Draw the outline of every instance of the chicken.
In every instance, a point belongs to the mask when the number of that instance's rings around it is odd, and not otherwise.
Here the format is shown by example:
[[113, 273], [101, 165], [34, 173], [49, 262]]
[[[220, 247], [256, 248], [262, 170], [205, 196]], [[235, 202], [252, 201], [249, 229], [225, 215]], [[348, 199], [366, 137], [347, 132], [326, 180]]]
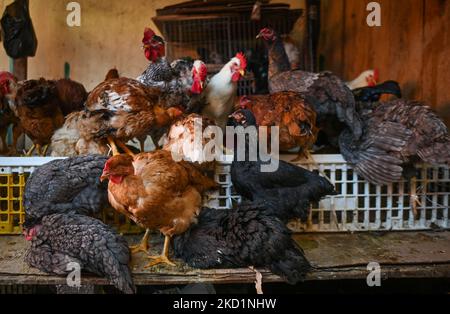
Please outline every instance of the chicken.
[[[191, 114], [180, 119], [173, 124], [170, 129], [162, 149], [173, 153], [177, 156], [181, 156], [185, 160], [198, 164], [210, 169], [210, 164], [211, 160], [207, 160], [203, 150], [209, 141], [209, 139], [203, 136], [206, 129], [211, 126], [216, 126], [210, 119], [197, 114]], [[197, 143], [196, 141], [196, 137], [200, 139]]]
[[182, 59], [176, 60], [169, 64], [165, 57], [165, 43], [163, 39], [155, 34], [152, 29], [146, 28], [144, 34], [143, 42], [145, 55], [147, 59], [151, 62], [149, 66], [137, 80], [146, 86], [159, 88], [169, 104], [180, 106], [185, 109], [189, 107], [191, 97], [201, 94], [203, 90], [203, 85], [207, 76], [207, 69], [205, 64], [200, 60], [191, 61]]
[[401, 98], [402, 96], [400, 85], [395, 81], [388, 81], [374, 86], [368, 87], [364, 87], [355, 89], [352, 91], [357, 102], [375, 102], [379, 101], [382, 95], [387, 94], [393, 95], [397, 97], [397, 98]]
[[106, 277], [114, 286], [123, 292], [129, 294], [135, 293], [136, 289], [134, 285], [128, 265], [130, 258], [130, 253], [126, 241], [109, 227], [98, 220], [90, 217], [74, 214], [54, 214], [43, 217], [41, 221], [25, 231], [26, 239], [32, 243], [25, 255], [25, 260], [29, 266], [37, 268], [47, 273], [63, 276], [67, 276], [74, 270], [70, 263], [77, 263], [82, 270]]
[[269, 51], [269, 87], [270, 93], [285, 91], [291, 91], [298, 92], [310, 98], [313, 106], [318, 116], [317, 121], [318, 126], [325, 135], [329, 138], [329, 142], [334, 146], [338, 146], [338, 138], [339, 134], [335, 134], [333, 129], [327, 129], [328, 124], [334, 124], [334, 120], [349, 127], [355, 138], [359, 138], [362, 133], [362, 126], [361, 121], [356, 111], [354, 98], [352, 92], [341, 79], [329, 72], [314, 73], [297, 70], [290, 70], [289, 62], [281, 40], [278, 34], [273, 30], [269, 28], [263, 28], [256, 38], [262, 38], [268, 47]]
[[242, 96], [240, 102], [240, 106], [251, 111], [255, 117], [258, 126], [266, 126], [270, 136], [270, 126], [279, 126], [279, 147], [281, 152], [286, 152], [295, 148], [300, 148], [299, 157], [306, 157], [309, 155], [308, 150], [316, 141], [318, 130], [316, 126], [316, 113], [305, 99], [300, 94], [293, 92], [280, 92], [269, 95], [264, 95]]
[[73, 212], [84, 215], [94, 215], [100, 213], [103, 208], [108, 207], [107, 184], [102, 184], [99, 179], [102, 173], [103, 167], [108, 158], [104, 156], [92, 155], [87, 156], [75, 157], [52, 161], [37, 168], [27, 180], [24, 193], [24, 205], [26, 217], [24, 225], [26, 227], [33, 225], [45, 216], [58, 213], [63, 214]]
[[[310, 207], [310, 202], [318, 201], [327, 195], [332, 195], [336, 194], [333, 185], [326, 179], [316, 174], [304, 169], [283, 161], [278, 161], [278, 167], [276, 170], [269, 172], [262, 171], [262, 165], [267, 162], [261, 161], [259, 154], [256, 161], [251, 161], [255, 156], [246, 156], [245, 160], [238, 160], [239, 149], [244, 149], [240, 147], [235, 142], [234, 160], [231, 167], [231, 180], [235, 189], [238, 194], [251, 201], [273, 202], [277, 205], [271, 207], [277, 212], [275, 213], [282, 221], [287, 222], [292, 219], [296, 218], [307, 219]], [[241, 109], [232, 114], [229, 124], [235, 127], [240, 126], [247, 128], [256, 126], [256, 120], [251, 111], [245, 109]], [[245, 145], [246, 152], [249, 151], [249, 140], [247, 136]]]
[[120, 78], [106, 81], [97, 86], [90, 94], [86, 103], [86, 115], [79, 119], [79, 130], [81, 137], [88, 141], [103, 141], [106, 139], [111, 146], [114, 155], [120, 154], [119, 153], [116, 143], [127, 153], [132, 154], [124, 143], [134, 138], [139, 138], [148, 134], [154, 130], [168, 126], [177, 117], [182, 113], [180, 110], [167, 104], [165, 99], [161, 97], [161, 93], [160, 89], [148, 87], [135, 80], [126, 78]]
[[291, 233], [284, 223], [271, 211], [267, 211], [264, 203], [250, 203], [238, 205], [231, 210], [218, 210], [207, 208], [203, 209], [198, 218], [198, 223], [194, 225], [186, 232], [174, 238], [174, 245], [175, 255], [192, 267], [208, 269], [213, 268], [231, 268], [252, 266], [257, 267], [269, 267], [272, 272], [279, 275], [291, 284], [304, 280], [306, 274], [311, 268], [302, 250], [291, 237]]
[[245, 56], [241, 53], [239, 53], [234, 57], [222, 68], [220, 72], [213, 76], [209, 82], [208, 85], [197, 102], [192, 108], [197, 108], [193, 111], [201, 111], [202, 114], [215, 122], [217, 126], [218, 126], [224, 130], [228, 119], [228, 115], [232, 112], [235, 104], [237, 94], [238, 82], [245, 74], [247, 63]]
[[17, 118], [12, 111], [9, 105], [8, 99], [4, 96], [10, 93], [10, 81], [16, 83], [17, 79], [9, 72], [0, 71], [0, 139], [1, 147], [0, 154], [8, 153], [7, 135], [9, 126], [13, 124], [13, 144], [10, 151], [12, 154], [16, 153], [16, 148], [17, 140], [21, 133], [19, 122]]
[[376, 69], [372, 70], [367, 70], [361, 73], [357, 78], [352, 81], [348, 82], [346, 82], [347, 87], [353, 90], [360, 88], [368, 87], [372, 87], [376, 85], [377, 85], [379, 78], [379, 71]]
[[6, 96], [10, 102], [10, 106], [18, 119], [24, 132], [32, 141], [33, 145], [27, 153], [27, 156], [30, 156], [36, 148], [39, 155], [45, 155], [53, 133], [64, 124], [64, 117], [60, 107], [56, 87], [54, 83], [41, 78], [42, 79], [24, 81], [14, 85], [10, 93]]
[[361, 113], [365, 124], [364, 133], [361, 139], [355, 140], [348, 129], [343, 132], [340, 137], [341, 152], [347, 162], [354, 164], [355, 169], [363, 178], [372, 183], [381, 185], [400, 181], [402, 175], [407, 178], [415, 176], [416, 172], [412, 165], [416, 162], [421, 161], [431, 164], [441, 164], [450, 162], [450, 138], [447, 128], [440, 118], [427, 106], [420, 102], [400, 99], [387, 102], [362, 104]]
[[54, 133], [51, 140], [51, 156], [56, 157], [70, 157], [82, 155], [98, 154], [99, 155], [108, 155], [110, 150], [106, 140], [94, 140], [90, 138], [88, 139], [81, 137], [79, 128], [81, 119], [87, 119], [89, 113], [84, 111], [80, 111], [78, 112], [73, 112], [66, 117], [63, 126]]
[[57, 97], [59, 101], [59, 106], [64, 116], [66, 116], [73, 112], [79, 111], [84, 108], [84, 104], [87, 98], [87, 93], [83, 85], [77, 82], [73, 81], [69, 79], [59, 79], [61, 80], [52, 81], [55, 85]]
[[111, 204], [115, 209], [128, 217], [147, 230], [141, 245], [134, 247], [134, 252], [141, 250], [147, 251], [148, 240], [150, 229], [159, 229], [165, 236], [164, 250], [160, 256], [150, 257], [154, 260], [147, 267], [162, 263], [173, 265], [168, 256], [169, 243], [172, 236], [185, 232], [191, 224], [196, 221], [196, 217], [200, 211], [202, 200], [202, 193], [217, 186], [216, 182], [203, 175], [191, 164], [184, 161], [176, 162], [169, 151], [160, 150], [150, 153], [141, 153], [133, 158], [128, 155], [114, 156], [106, 162], [101, 180], [109, 179], [108, 196]]

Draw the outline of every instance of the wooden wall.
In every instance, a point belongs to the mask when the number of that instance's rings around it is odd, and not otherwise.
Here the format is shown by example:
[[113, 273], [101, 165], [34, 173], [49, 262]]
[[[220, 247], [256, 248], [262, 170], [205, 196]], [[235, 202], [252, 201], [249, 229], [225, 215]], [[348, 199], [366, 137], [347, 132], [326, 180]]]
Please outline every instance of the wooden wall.
[[380, 70], [381, 80], [394, 79], [401, 83], [405, 97], [424, 100], [434, 107], [450, 126], [450, 0], [378, 0], [381, 6], [382, 27], [369, 27], [366, 23], [367, 12], [366, 7], [370, 0], [322, 0], [322, 34], [319, 53], [323, 56], [325, 69], [330, 70], [349, 80], [355, 77], [365, 69], [376, 68]]

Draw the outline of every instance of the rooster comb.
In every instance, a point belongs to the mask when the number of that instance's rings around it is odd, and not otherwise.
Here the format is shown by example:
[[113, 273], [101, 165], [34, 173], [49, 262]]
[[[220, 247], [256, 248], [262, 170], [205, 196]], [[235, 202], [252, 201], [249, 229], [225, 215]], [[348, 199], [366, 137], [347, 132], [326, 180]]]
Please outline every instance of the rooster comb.
[[236, 58], [239, 59], [240, 63], [240, 68], [245, 70], [247, 66], [247, 60], [245, 56], [242, 52], [240, 52], [236, 54]]
[[155, 34], [155, 33], [151, 28], [147, 28], [147, 26], [144, 31], [144, 37], [142, 41], [145, 42], [146, 42], [152, 39]]

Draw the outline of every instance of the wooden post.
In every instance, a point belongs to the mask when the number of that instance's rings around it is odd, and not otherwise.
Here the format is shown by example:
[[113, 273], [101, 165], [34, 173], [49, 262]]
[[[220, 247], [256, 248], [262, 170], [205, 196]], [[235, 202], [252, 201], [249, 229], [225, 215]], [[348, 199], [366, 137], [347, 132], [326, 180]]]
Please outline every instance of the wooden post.
[[306, 4], [307, 20], [307, 48], [306, 69], [315, 73], [318, 69], [317, 64], [317, 50], [319, 41], [320, 31], [320, 12], [321, 0], [307, 0]]
[[28, 69], [27, 64], [28, 66], [28, 58], [25, 57], [25, 58], [14, 59], [14, 62], [13, 73], [17, 78], [20, 81], [25, 80], [27, 79]]

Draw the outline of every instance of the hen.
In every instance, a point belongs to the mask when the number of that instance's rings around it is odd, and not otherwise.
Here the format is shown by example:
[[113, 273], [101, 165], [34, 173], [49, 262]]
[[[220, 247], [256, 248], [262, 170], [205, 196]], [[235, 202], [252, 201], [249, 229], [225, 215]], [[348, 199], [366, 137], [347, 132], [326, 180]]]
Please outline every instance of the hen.
[[102, 173], [103, 167], [108, 158], [104, 156], [89, 155], [91, 156], [76, 157], [52, 161], [44, 165], [37, 168], [28, 179], [25, 187], [24, 196], [24, 205], [26, 217], [24, 224], [25, 227], [33, 225], [35, 221], [39, 221], [45, 216], [56, 213], [66, 213], [73, 212], [85, 215], [93, 215], [99, 213], [101, 209], [108, 206], [107, 184], [102, 184], [99, 179]]
[[8, 97], [12, 97], [14, 104], [12, 107], [14, 113], [20, 121], [20, 124], [24, 132], [32, 141], [33, 145], [27, 153], [27, 156], [30, 156], [36, 148], [39, 155], [45, 155], [49, 144], [51, 143], [51, 138], [54, 132], [64, 124], [64, 116], [59, 105], [59, 101], [57, 91], [54, 83], [41, 78], [40, 80], [31, 80], [20, 82], [14, 89]]
[[420, 102], [399, 99], [390, 102], [361, 104], [361, 113], [365, 126], [363, 135], [360, 140], [355, 140], [350, 130], [345, 130], [340, 137], [340, 144], [341, 152], [346, 160], [354, 165], [357, 172], [369, 182], [382, 185], [399, 181], [402, 176], [408, 177], [415, 176], [414, 163], [420, 161], [431, 164], [450, 163], [450, 138], [447, 128], [440, 118], [427, 106]]
[[237, 95], [238, 81], [245, 75], [245, 71], [247, 66], [247, 62], [245, 57], [242, 53], [238, 53], [235, 57], [230, 60], [221, 70], [221, 71], [212, 77], [203, 93], [196, 103], [192, 107], [194, 112], [200, 112], [205, 116], [214, 121], [220, 128], [225, 129], [227, 122], [228, 116], [233, 110]]
[[148, 267], [161, 263], [173, 265], [168, 256], [168, 250], [171, 237], [186, 231], [190, 225], [196, 221], [196, 217], [201, 210], [202, 192], [216, 187], [216, 182], [203, 175], [191, 164], [185, 161], [175, 162], [170, 152], [161, 150], [150, 153], [144, 153], [137, 155], [134, 159], [128, 155], [113, 156], [105, 165], [101, 180], [109, 179], [108, 194], [111, 205], [118, 211], [125, 215], [147, 230], [143, 240], [135, 249], [147, 251], [147, 246], [150, 229], [159, 229], [165, 236], [164, 248], [161, 256], [151, 257], [154, 261], [150, 263]]
[[111, 146], [114, 155], [120, 154], [119, 153], [116, 143], [126, 152], [132, 154], [124, 143], [134, 138], [139, 138], [145, 136], [153, 131], [170, 125], [177, 116], [181, 115], [181, 111], [167, 103], [165, 99], [161, 97], [161, 93], [160, 89], [148, 87], [135, 80], [126, 78], [120, 78], [106, 81], [97, 86], [90, 94], [86, 103], [86, 113], [79, 121], [79, 130], [81, 137], [88, 141], [103, 141], [106, 139]]
[[29, 266], [37, 268], [44, 272], [62, 276], [66, 276], [74, 270], [70, 263], [77, 263], [83, 271], [87, 271], [105, 277], [117, 288], [123, 292], [129, 294], [134, 293], [136, 289], [133, 283], [130, 270], [128, 266], [130, 255], [127, 242], [109, 227], [98, 220], [90, 217], [74, 214], [53, 214], [45, 217], [39, 222], [26, 231], [26, 239], [32, 243], [25, 255], [25, 260]]
[[306, 99], [299, 94], [294, 92], [279, 92], [269, 95], [261, 95], [243, 96], [240, 101], [240, 106], [251, 111], [255, 117], [258, 126], [266, 126], [270, 136], [270, 126], [279, 126], [279, 145], [280, 151], [286, 152], [299, 147], [299, 158], [309, 156], [308, 150], [316, 141], [318, 130], [316, 126], [316, 114]]
[[59, 106], [64, 116], [66, 116], [73, 112], [79, 111], [84, 108], [84, 104], [87, 98], [87, 93], [83, 85], [77, 82], [73, 81], [69, 79], [59, 79], [61, 80], [52, 81], [55, 85], [57, 97], [59, 101]]
[[343, 81], [336, 76], [329, 72], [313, 73], [296, 70], [291, 71], [288, 59], [281, 40], [278, 34], [273, 30], [269, 28], [264, 28], [260, 32], [257, 38], [263, 38], [268, 47], [269, 51], [269, 89], [271, 93], [283, 91], [292, 91], [301, 93], [309, 97], [314, 108], [318, 116], [317, 121], [318, 126], [326, 135], [332, 145], [337, 146], [339, 134], [335, 134], [332, 129], [328, 130], [327, 127], [331, 120], [335, 120], [346, 125], [352, 132], [355, 138], [359, 138], [362, 133], [362, 126], [361, 121], [356, 111], [354, 98], [352, 93]]
[[2, 150], [1, 148], [0, 153], [7, 153], [8, 151], [7, 137], [8, 129], [12, 124], [13, 128], [13, 142], [11, 147], [8, 152], [11, 154], [16, 154], [17, 144], [18, 137], [22, 134], [22, 130], [18, 118], [14, 114], [10, 107], [8, 100], [5, 95], [10, 94], [10, 81], [16, 83], [17, 79], [13, 75], [8, 72], [0, 71], [0, 139]]
[[238, 205], [233, 210], [218, 210], [207, 208], [203, 209], [198, 218], [198, 223], [194, 225], [186, 232], [174, 238], [174, 245], [175, 255], [192, 267], [208, 269], [213, 268], [231, 268], [252, 266], [259, 267], [269, 267], [273, 273], [278, 274], [291, 284], [304, 280], [305, 275], [311, 268], [302, 250], [291, 237], [291, 233], [284, 223], [271, 211], [267, 211], [264, 203], [250, 203]]
[[[310, 206], [310, 202], [318, 201], [327, 195], [332, 195], [336, 194], [333, 186], [327, 179], [307, 170], [283, 161], [278, 161], [278, 168], [271, 172], [266, 172], [262, 171], [262, 165], [268, 163], [261, 160], [259, 154], [256, 161], [252, 161], [251, 156], [247, 153], [245, 160], [238, 160], [239, 150], [244, 148], [238, 146], [236, 141], [234, 153], [234, 160], [231, 167], [231, 180], [237, 193], [247, 199], [253, 201], [272, 202], [277, 205], [270, 207], [277, 212], [275, 213], [284, 223], [294, 218], [306, 219], [309, 213]], [[248, 110], [242, 109], [235, 112], [230, 119], [229, 124], [233, 126], [241, 126], [247, 128], [256, 126], [256, 120], [253, 114]], [[247, 136], [245, 144], [245, 152], [249, 152], [249, 144], [250, 142]]]
[[107, 185], [100, 182], [100, 178], [104, 164], [108, 158], [101, 156], [85, 156], [52, 161], [36, 169], [27, 181], [24, 194], [25, 221], [23, 225], [25, 237], [32, 242], [26, 256], [26, 260], [30, 266], [37, 267], [43, 271], [60, 275], [68, 274], [67, 264], [71, 262], [78, 262], [84, 270], [107, 276], [110, 281], [124, 292], [133, 292], [134, 288], [127, 264], [129, 260], [129, 252], [125, 241], [119, 237], [116, 233], [96, 219], [85, 216], [98, 214], [103, 208], [108, 206]]
[[[197, 114], [190, 114], [172, 124], [168, 133], [163, 149], [183, 158], [183, 159], [200, 165], [202, 169], [210, 169], [213, 164], [203, 153], [204, 153], [203, 149], [210, 140], [203, 136], [206, 129], [210, 126], [214, 126], [215, 124], [207, 118]], [[196, 137], [197, 137], [201, 140], [196, 143]]]

